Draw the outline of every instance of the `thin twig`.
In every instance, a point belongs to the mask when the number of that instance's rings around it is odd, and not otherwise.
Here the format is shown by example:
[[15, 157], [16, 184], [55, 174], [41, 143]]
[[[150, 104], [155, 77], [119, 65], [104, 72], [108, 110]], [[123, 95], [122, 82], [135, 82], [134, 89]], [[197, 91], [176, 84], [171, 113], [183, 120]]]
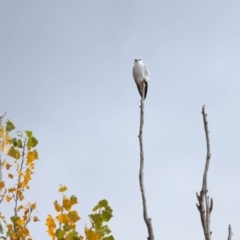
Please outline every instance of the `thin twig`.
[[139, 136], [140, 150], [140, 163], [139, 180], [141, 193], [142, 197], [143, 209], [143, 214], [144, 220], [146, 224], [148, 231], [148, 240], [154, 240], [153, 228], [152, 227], [151, 218], [148, 217], [147, 209], [146, 196], [145, 197], [144, 182], [143, 178], [144, 172], [144, 160], [143, 141], [143, 136], [142, 138], [144, 119], [144, 106], [145, 88], [145, 83], [143, 80], [142, 85], [143, 83], [143, 89], [141, 102], [140, 111], [140, 125]]
[[[208, 172], [211, 155], [210, 148], [210, 143], [209, 132], [208, 128], [207, 115], [205, 112], [205, 107], [203, 104], [202, 111], [203, 119], [205, 134], [206, 137], [207, 151], [206, 161], [204, 173], [203, 177], [202, 188], [199, 195], [196, 193], [199, 204], [199, 206], [197, 203], [197, 207], [200, 213], [200, 216], [203, 229], [205, 238], [205, 240], [211, 240], [211, 236], [212, 232], [210, 230], [210, 218], [213, 207], [213, 202], [212, 197], [209, 202], [209, 196], [207, 196], [208, 189], [207, 188], [207, 174]], [[206, 206], [206, 211], [205, 209]]]
[[4, 118], [7, 113], [6, 111], [0, 118], [0, 127], [2, 123], [2, 121], [3, 117]]
[[29, 210], [26, 222], [25, 221], [24, 227], [28, 226], [27, 225], [31, 220], [31, 215], [33, 211], [33, 208], [31, 207], [30, 206]]
[[5, 188], [4, 191], [2, 195], [0, 195], [0, 205], [3, 200], [7, 192], [7, 190]]
[[232, 230], [231, 225], [229, 225], [228, 230], [228, 240], [231, 240], [232, 238], [233, 233]]

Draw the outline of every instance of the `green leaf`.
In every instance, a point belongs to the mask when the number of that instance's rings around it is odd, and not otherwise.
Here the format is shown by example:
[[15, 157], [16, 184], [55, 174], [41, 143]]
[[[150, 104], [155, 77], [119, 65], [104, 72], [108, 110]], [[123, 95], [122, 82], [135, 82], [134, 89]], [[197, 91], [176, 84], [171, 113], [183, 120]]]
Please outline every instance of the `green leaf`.
[[14, 225], [16, 223], [16, 219], [17, 220], [21, 218], [19, 217], [12, 216], [10, 219]]
[[0, 224], [0, 231], [1, 235], [3, 232], [3, 228], [1, 222]]
[[102, 219], [101, 215], [99, 214], [91, 214], [90, 217], [94, 223], [95, 225], [100, 226], [101, 226], [103, 222]]
[[108, 211], [104, 210], [102, 213], [102, 215], [103, 221], [107, 222], [113, 217], [112, 212], [113, 211]]
[[34, 137], [31, 138], [32, 143], [32, 147], [34, 147], [38, 144], [38, 140]]
[[32, 147], [32, 143], [31, 138], [28, 138], [27, 145], [28, 150], [30, 150]]
[[12, 236], [13, 232], [13, 230], [8, 230], [7, 232], [7, 236]]
[[66, 232], [60, 229], [58, 229], [55, 234], [55, 237], [56, 235], [58, 239], [62, 239], [64, 237], [65, 233]]
[[80, 237], [76, 236], [72, 237], [72, 240], [80, 240]]
[[74, 239], [74, 237], [77, 237], [78, 233], [77, 231], [73, 230], [68, 234], [68, 237]]
[[32, 131], [25, 131], [27, 136], [29, 137], [27, 138], [31, 138], [32, 136]]
[[63, 227], [64, 231], [66, 231], [66, 232], [70, 230], [70, 226], [67, 224], [66, 223]]
[[19, 157], [21, 156], [19, 151], [17, 150], [19, 149], [16, 149], [12, 146], [9, 151], [7, 155], [17, 159], [21, 158]]
[[13, 130], [14, 128], [15, 130], [15, 127], [11, 121], [7, 120], [6, 127], [6, 132], [9, 132]]
[[18, 139], [18, 140], [17, 144], [18, 148], [23, 148], [21, 139]]
[[112, 235], [107, 237], [102, 238], [102, 240], [114, 240], [114, 237]]
[[32, 147], [34, 147], [38, 144], [38, 140], [34, 137], [32, 136], [33, 137], [29, 137], [27, 143], [27, 147], [29, 151]]
[[17, 140], [18, 139], [14, 138], [13, 137], [12, 142], [15, 148], [16, 146], [17, 148], [18, 143], [17, 145]]
[[95, 228], [96, 232], [100, 234], [102, 236], [106, 235], [110, 233], [111, 233], [111, 231], [107, 225], [103, 226], [98, 227], [100, 228]]
[[93, 211], [99, 210], [98, 209], [103, 207], [106, 208], [109, 206], [108, 203], [108, 201], [104, 199], [100, 201], [99, 202], [93, 209]]

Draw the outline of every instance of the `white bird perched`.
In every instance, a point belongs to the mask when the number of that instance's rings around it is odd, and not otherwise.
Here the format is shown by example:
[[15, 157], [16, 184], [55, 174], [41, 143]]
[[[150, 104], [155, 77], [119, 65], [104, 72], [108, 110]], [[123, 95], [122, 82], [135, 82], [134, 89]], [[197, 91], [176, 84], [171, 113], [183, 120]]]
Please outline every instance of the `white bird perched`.
[[144, 65], [141, 59], [135, 59], [134, 63], [133, 72], [133, 77], [135, 81], [139, 92], [142, 98], [143, 91], [143, 87], [145, 84], [144, 99], [145, 99], [147, 94], [148, 86], [149, 77], [149, 73], [148, 69]]

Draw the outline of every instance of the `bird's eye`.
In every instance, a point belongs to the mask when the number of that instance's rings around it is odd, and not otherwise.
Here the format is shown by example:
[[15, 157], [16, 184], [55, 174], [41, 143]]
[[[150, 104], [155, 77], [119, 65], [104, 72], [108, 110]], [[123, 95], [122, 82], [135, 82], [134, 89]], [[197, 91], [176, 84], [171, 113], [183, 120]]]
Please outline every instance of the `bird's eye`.
[[139, 59], [137, 60], [141, 61], [141, 59]]
[[135, 62], [139, 60], [135, 59]]

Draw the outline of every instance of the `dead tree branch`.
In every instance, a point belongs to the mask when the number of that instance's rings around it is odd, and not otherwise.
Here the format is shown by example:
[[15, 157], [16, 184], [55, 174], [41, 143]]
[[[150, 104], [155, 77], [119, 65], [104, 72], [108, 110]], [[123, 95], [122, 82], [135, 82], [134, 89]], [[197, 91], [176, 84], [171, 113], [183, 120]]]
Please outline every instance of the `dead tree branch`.
[[[205, 168], [203, 177], [202, 188], [199, 196], [197, 192], [196, 194], [199, 204], [200, 205], [196, 204], [199, 211], [202, 225], [204, 233], [205, 239], [206, 240], [211, 240], [211, 236], [212, 232], [210, 230], [210, 218], [213, 207], [213, 201], [212, 197], [209, 201], [209, 196], [207, 196], [208, 189], [207, 188], [207, 174], [208, 172], [211, 155], [210, 148], [210, 143], [209, 132], [208, 128], [207, 115], [205, 112], [205, 106], [203, 106], [202, 109], [203, 120], [207, 147], [207, 152]], [[206, 211], [205, 209], [206, 206]]]
[[[205, 239], [206, 240], [211, 240], [211, 237], [212, 231], [210, 231], [210, 218], [213, 207], [213, 200], [211, 197], [209, 202], [209, 196], [207, 195], [208, 191], [207, 186], [207, 175], [209, 167], [211, 155], [210, 148], [210, 140], [208, 126], [207, 115], [205, 112], [205, 105], [203, 105], [202, 110], [203, 119], [205, 134], [206, 138], [207, 152], [205, 167], [204, 173], [203, 177], [202, 188], [199, 196], [197, 192], [196, 194], [199, 204], [196, 204], [199, 211], [202, 225], [204, 233]], [[229, 225], [228, 232], [228, 240], [231, 240], [232, 238], [233, 233], [232, 232], [231, 225]], [[205, 209], [206, 206], [206, 211]]]
[[145, 83], [143, 80], [142, 85], [143, 83], [143, 89], [141, 102], [140, 111], [140, 127], [139, 134], [140, 152], [140, 163], [139, 180], [141, 193], [142, 197], [143, 209], [143, 214], [144, 220], [146, 224], [148, 231], [148, 240], [154, 240], [153, 228], [152, 227], [151, 218], [148, 217], [147, 206], [145, 193], [144, 186], [144, 181], [143, 177], [144, 173], [144, 159], [143, 140], [143, 134], [144, 114], [144, 106], [145, 88]]
[[231, 240], [232, 238], [233, 233], [232, 230], [231, 225], [229, 225], [228, 230], [228, 240]]

